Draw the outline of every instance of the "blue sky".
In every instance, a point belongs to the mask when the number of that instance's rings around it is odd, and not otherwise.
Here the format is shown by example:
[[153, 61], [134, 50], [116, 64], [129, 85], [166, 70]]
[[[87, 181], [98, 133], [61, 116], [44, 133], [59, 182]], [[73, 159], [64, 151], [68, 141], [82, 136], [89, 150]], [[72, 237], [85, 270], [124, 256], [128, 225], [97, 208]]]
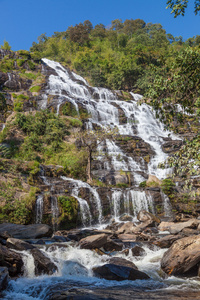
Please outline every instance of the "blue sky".
[[105, 26], [110, 25], [112, 20], [120, 18], [124, 21], [126, 19], [135, 19], [139, 18], [144, 20], [145, 22], [160, 23], [167, 32], [177, 36], [181, 36], [185, 39], [196, 35], [200, 35], [200, 16], [195, 16], [193, 12], [193, 0], [189, 1], [190, 5], [184, 17], [180, 16], [175, 19], [171, 14], [169, 9], [166, 9], [166, 0], [17, 0], [0, 0], [0, 46], [6, 39], [10, 44], [13, 50], [25, 49], [29, 50], [33, 41], [37, 41], [37, 37], [44, 32], [50, 37], [56, 31], [65, 31], [70, 26], [84, 21], [89, 20], [95, 25], [102, 22]]

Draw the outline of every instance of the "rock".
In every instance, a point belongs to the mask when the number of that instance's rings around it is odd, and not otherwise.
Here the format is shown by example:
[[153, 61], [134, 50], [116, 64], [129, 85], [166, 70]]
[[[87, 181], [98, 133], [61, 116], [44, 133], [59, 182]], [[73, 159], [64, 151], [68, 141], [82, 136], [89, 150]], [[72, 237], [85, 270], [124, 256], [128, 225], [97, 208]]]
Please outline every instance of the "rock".
[[35, 239], [43, 237], [51, 237], [53, 232], [52, 228], [49, 226], [45, 224], [37, 224], [25, 225], [21, 225], [9, 223], [2, 223], [4, 224], [0, 224], [0, 234], [5, 231], [13, 237], [19, 239]]
[[142, 247], [135, 245], [137, 246], [134, 246], [131, 250], [133, 256], [143, 256], [147, 253], [146, 252]]
[[123, 244], [121, 243], [117, 243], [110, 239], [106, 240], [108, 241], [103, 245], [103, 248], [104, 250], [109, 252], [110, 251], [121, 251], [123, 247]]
[[54, 235], [53, 238], [56, 242], [66, 242], [70, 240], [68, 239], [67, 238], [62, 236], [58, 236]]
[[84, 238], [79, 241], [80, 248], [89, 249], [91, 249], [100, 248], [104, 246], [104, 244], [106, 244], [108, 236], [105, 234], [97, 234], [99, 235], [95, 235]]
[[9, 275], [8, 270], [6, 267], [0, 267], [0, 292], [3, 290], [7, 288], [8, 283], [9, 279]]
[[30, 252], [33, 256], [35, 264], [35, 275], [38, 276], [44, 274], [52, 275], [56, 270], [57, 272], [57, 266], [46, 256], [38, 249], [36, 248], [31, 250], [30, 251]]
[[[158, 229], [161, 230], [167, 230], [172, 234], [176, 234], [180, 232], [185, 228], [188, 228], [197, 229], [198, 225], [199, 225], [199, 221], [196, 219], [190, 219], [189, 221], [185, 222], [176, 223], [172, 222], [163, 222], [159, 225]], [[164, 223], [166, 224], [161, 224]]]
[[18, 239], [12, 238], [8, 238], [6, 242], [6, 246], [11, 249], [19, 250], [20, 251], [33, 249], [36, 248], [32, 245], [28, 243]]
[[169, 231], [170, 226], [174, 225], [174, 222], [166, 222], [162, 221], [158, 226], [158, 230], [163, 231]]
[[200, 261], [200, 235], [197, 236], [185, 237], [174, 242], [170, 248], [165, 252], [163, 257], [161, 261], [161, 267], [163, 271], [169, 275], [192, 276], [197, 276], [198, 274], [198, 270], [199, 266], [198, 265]]
[[137, 218], [140, 222], [149, 222], [149, 224], [154, 223], [160, 224], [160, 222], [161, 222], [159, 218], [155, 216], [151, 213], [144, 210], [142, 210], [138, 213]]
[[4, 73], [0, 71], [0, 87], [2, 85], [7, 81], [8, 81], [9, 78], [7, 73]]
[[122, 242], [135, 242], [137, 238], [137, 235], [133, 234], [119, 234], [118, 237]]
[[4, 246], [0, 245], [0, 266], [5, 267], [9, 268], [8, 269], [9, 274], [11, 277], [14, 276], [22, 275], [23, 273], [23, 262], [22, 258], [20, 254], [13, 251]]
[[122, 251], [123, 255], [124, 253], [126, 257], [127, 256], [129, 255], [129, 249], [125, 249]]
[[168, 248], [177, 240], [183, 237], [181, 236], [183, 235], [168, 235], [166, 236], [161, 238], [155, 241], [153, 241], [153, 244], [161, 248]]
[[160, 181], [155, 175], [149, 175], [148, 180], [146, 182], [147, 187], [149, 184], [155, 183], [159, 186], [160, 186], [162, 182], [161, 183], [161, 179]]
[[115, 257], [110, 259], [108, 263], [102, 266], [94, 268], [93, 269], [95, 276], [109, 280], [115, 280], [119, 281], [126, 280], [147, 279], [149, 279], [148, 275], [138, 270], [136, 266], [131, 262], [125, 259]]
[[135, 224], [132, 222], [130, 221], [126, 223], [121, 226], [116, 233], [119, 234], [130, 234], [134, 233], [134, 229], [136, 228]]
[[133, 219], [133, 217], [129, 215], [124, 215], [119, 218], [121, 222], [122, 220], [123, 222], [126, 221], [124, 222], [128, 221], [132, 221]]

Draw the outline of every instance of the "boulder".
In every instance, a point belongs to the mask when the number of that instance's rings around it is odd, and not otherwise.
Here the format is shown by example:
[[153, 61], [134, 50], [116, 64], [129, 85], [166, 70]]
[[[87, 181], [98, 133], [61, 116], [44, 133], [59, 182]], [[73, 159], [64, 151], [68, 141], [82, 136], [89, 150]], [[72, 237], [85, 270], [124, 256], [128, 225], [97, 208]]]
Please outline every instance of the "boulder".
[[160, 186], [162, 182], [161, 183], [161, 179], [160, 181], [155, 175], [149, 175], [148, 180], [147, 179], [146, 184], [147, 186], [152, 184], [153, 183], [158, 184], [156, 185]]
[[106, 235], [108, 234], [99, 234], [97, 235], [89, 236], [80, 240], [79, 242], [80, 248], [89, 249], [91, 249], [100, 248], [104, 246], [104, 244], [106, 244], [108, 236]]
[[130, 221], [126, 223], [121, 226], [116, 233], [119, 234], [132, 234], [134, 233], [134, 229], [136, 228], [135, 224], [132, 222]]
[[49, 226], [45, 224], [39, 224], [23, 225], [8, 223], [2, 223], [4, 224], [0, 224], [0, 234], [5, 231], [14, 238], [21, 239], [35, 239], [43, 237], [51, 237], [53, 232], [52, 228]]
[[8, 270], [6, 267], [0, 267], [0, 292], [3, 290], [7, 288], [8, 283], [9, 279], [9, 275]]
[[171, 222], [163, 222], [159, 225], [158, 229], [163, 231], [167, 230], [172, 234], [176, 234], [180, 232], [185, 228], [197, 229], [199, 224], [199, 220], [195, 219], [190, 219], [189, 221], [185, 222], [175, 222], [177, 223]]
[[144, 210], [142, 210], [138, 213], [137, 218], [140, 222], [147, 222], [149, 223], [149, 227], [151, 223], [152, 225], [156, 223], [159, 224], [161, 223], [159, 222], [161, 222], [159, 218], [155, 216], [151, 213]]
[[177, 240], [184, 237], [181, 236], [183, 235], [168, 235], [166, 236], [161, 238], [155, 241], [153, 241], [153, 244], [161, 248], [168, 248]]
[[2, 85], [7, 81], [8, 81], [9, 78], [7, 73], [4, 73], [0, 71], [0, 87]]
[[102, 266], [97, 267], [93, 268], [93, 271], [95, 276], [109, 280], [115, 280], [119, 281], [126, 280], [147, 279], [149, 279], [149, 276], [143, 272], [139, 271], [135, 265], [131, 262], [125, 259], [121, 258], [114, 257], [109, 260], [108, 263]]
[[33, 256], [35, 264], [35, 275], [37, 276], [45, 274], [52, 275], [56, 270], [57, 272], [57, 266], [46, 256], [38, 249], [36, 248], [31, 250], [30, 251], [30, 252]]
[[11, 249], [18, 250], [20, 251], [33, 249], [35, 248], [34, 246], [28, 243], [18, 239], [12, 238], [8, 238], [6, 242], [6, 246]]
[[170, 248], [165, 252], [163, 257], [161, 261], [161, 267], [165, 273], [169, 275], [192, 276], [197, 276], [198, 274], [198, 265], [200, 261], [200, 235], [196, 236], [192, 236], [183, 238], [178, 240], [174, 242]]
[[9, 268], [8, 269], [9, 275], [12, 276], [17, 276], [23, 274], [23, 262], [22, 258], [20, 254], [13, 251], [4, 246], [0, 245], [0, 266]]
[[131, 250], [133, 256], [143, 256], [147, 253], [146, 252], [142, 247], [135, 245], [137, 246], [134, 246]]
[[118, 237], [122, 242], [136, 242], [137, 236], [138, 235], [132, 234], [119, 234]]
[[121, 251], [123, 247], [123, 244], [122, 243], [118, 243], [110, 239], [106, 240], [108, 241], [103, 245], [104, 250], [109, 252], [110, 251]]

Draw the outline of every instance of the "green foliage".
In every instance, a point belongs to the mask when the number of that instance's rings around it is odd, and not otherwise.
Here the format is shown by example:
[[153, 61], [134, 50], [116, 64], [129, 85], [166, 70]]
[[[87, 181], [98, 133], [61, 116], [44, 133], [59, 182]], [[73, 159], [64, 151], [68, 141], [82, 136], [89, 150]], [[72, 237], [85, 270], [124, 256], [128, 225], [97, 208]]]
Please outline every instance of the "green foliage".
[[173, 189], [175, 185], [173, 181], [170, 179], [164, 179], [163, 181], [162, 179], [161, 188], [162, 190], [166, 195], [171, 196], [173, 193]]
[[67, 102], [62, 106], [61, 110], [62, 114], [68, 116], [74, 117], [78, 116], [77, 110], [76, 109], [74, 105], [70, 102]]
[[32, 92], [37, 92], [37, 93], [41, 90], [41, 86], [34, 86], [29, 89], [31, 93]]
[[14, 99], [14, 111], [18, 112], [22, 112], [23, 110], [23, 105], [24, 101], [28, 100], [29, 98], [29, 97], [22, 94], [19, 95], [13, 94], [12, 95]]
[[60, 227], [64, 229], [68, 229], [73, 227], [75, 226], [77, 222], [78, 212], [78, 200], [71, 196], [64, 196], [64, 195], [58, 197], [58, 203], [62, 213], [62, 214], [60, 218], [59, 217]]
[[140, 183], [139, 186], [139, 187], [144, 188], [146, 187], [146, 181], [144, 181]]
[[[185, 14], [185, 9], [187, 8], [188, 4], [188, 0], [168, 0], [167, 3], [168, 6], [166, 7], [172, 9], [171, 13], [175, 15], [174, 16], [175, 18], [180, 15], [184, 16]], [[194, 3], [194, 12], [196, 16], [200, 10], [200, 0], [195, 0]]]
[[115, 187], [120, 188], [127, 188], [129, 185], [125, 183], [119, 183], [115, 185], [117, 186]]
[[4, 50], [11, 50], [11, 46], [9, 44], [6, 40], [4, 40], [4, 44], [3, 45], [2, 44], [0, 48]]
[[84, 124], [81, 122], [81, 120], [74, 118], [70, 118], [69, 120], [68, 118], [69, 124], [73, 127], [80, 127]]

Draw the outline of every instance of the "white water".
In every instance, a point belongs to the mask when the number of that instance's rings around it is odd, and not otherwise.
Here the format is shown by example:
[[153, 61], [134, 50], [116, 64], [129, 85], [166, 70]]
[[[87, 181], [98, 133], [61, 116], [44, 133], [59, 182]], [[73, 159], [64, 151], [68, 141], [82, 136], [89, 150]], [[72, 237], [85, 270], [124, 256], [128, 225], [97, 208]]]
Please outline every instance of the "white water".
[[43, 215], [43, 200], [44, 196], [43, 195], [39, 195], [36, 200], [36, 224], [41, 223]]
[[100, 256], [95, 251], [83, 249], [73, 246], [69, 242], [63, 244], [63, 247], [59, 247], [55, 245], [45, 250], [45, 246], [42, 246], [42, 251], [58, 266], [58, 272], [51, 276], [43, 276], [35, 277], [34, 272], [34, 267], [33, 258], [29, 253], [24, 254], [25, 268], [25, 273], [24, 277], [13, 280], [10, 283], [9, 289], [4, 292], [3, 299], [11, 300], [18, 299], [37, 299], [39, 300], [46, 299], [47, 293], [50, 288], [54, 290], [58, 284], [64, 284], [66, 289], [70, 287], [70, 283], [75, 288], [81, 288], [81, 287], [109, 289], [116, 287], [123, 290], [128, 286], [142, 291], [146, 290], [157, 290], [158, 294], [160, 288], [166, 288], [166, 294], [168, 288], [175, 289], [185, 287], [199, 289], [199, 281], [194, 279], [182, 279], [174, 277], [163, 279], [160, 275], [160, 260], [167, 249], [152, 250], [143, 245], [143, 249], [145, 250], [145, 255], [140, 257], [133, 257], [130, 249], [127, 257], [122, 253], [113, 254], [113, 256], [125, 258], [132, 262], [137, 266], [139, 270], [144, 272], [149, 275], [151, 279], [147, 280], [142, 280], [130, 281], [126, 280], [121, 282], [109, 280], [99, 279], [93, 276], [92, 268], [98, 266], [105, 264], [110, 257], [107, 255]]
[[[82, 180], [75, 180], [70, 178], [64, 177], [66, 176], [61, 176], [62, 179], [68, 181], [72, 182], [73, 187], [74, 185], [73, 192], [77, 198], [78, 197], [79, 191], [82, 187], [85, 188], [89, 189], [90, 192], [93, 197], [93, 201], [95, 202], [98, 213], [98, 223], [101, 224], [102, 222], [102, 209], [101, 200], [98, 193], [95, 188], [91, 187], [90, 185], [86, 183], [81, 181]], [[85, 203], [85, 208], [87, 207], [88, 209], [88, 207]], [[90, 216], [92, 215], [90, 214], [92, 213], [88, 212]], [[81, 217], [84, 219], [84, 216]]]

